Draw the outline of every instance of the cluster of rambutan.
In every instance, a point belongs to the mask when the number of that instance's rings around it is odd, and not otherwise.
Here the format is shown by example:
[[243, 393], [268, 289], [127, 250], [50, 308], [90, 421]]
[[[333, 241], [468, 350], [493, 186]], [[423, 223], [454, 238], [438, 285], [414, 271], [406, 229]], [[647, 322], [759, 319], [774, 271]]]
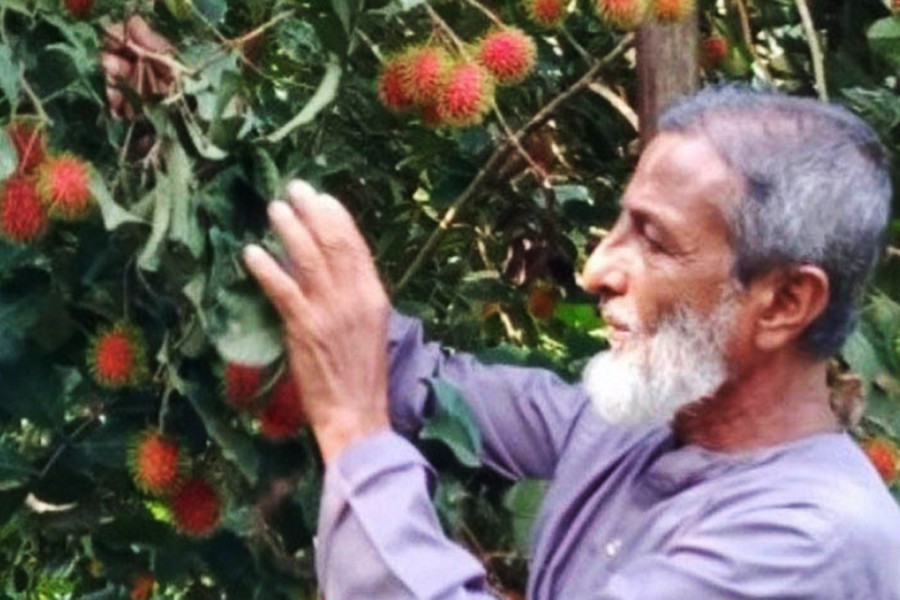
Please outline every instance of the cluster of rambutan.
[[223, 369], [223, 394], [227, 403], [236, 410], [253, 416], [258, 423], [260, 434], [267, 439], [274, 441], [286, 440], [296, 435], [307, 421], [296, 383], [287, 369], [271, 382], [266, 366], [228, 362]]
[[129, 451], [129, 468], [136, 486], [146, 493], [164, 498], [175, 527], [179, 532], [192, 537], [205, 537], [215, 531], [221, 519], [222, 501], [219, 492], [207, 478], [195, 475], [188, 476], [188, 462], [180, 445], [173, 439], [154, 429], [150, 429], [138, 435]]
[[649, 19], [664, 23], [675, 23], [683, 20], [696, 10], [696, 0], [595, 0], [597, 11], [603, 21], [615, 28], [625, 30], [634, 30]]
[[437, 44], [427, 44], [410, 47], [394, 56], [384, 64], [378, 82], [378, 95], [383, 105], [395, 113], [417, 109], [424, 123], [433, 127], [451, 126], [462, 127], [479, 123], [493, 104], [496, 85], [511, 85], [521, 82], [533, 71], [536, 60], [536, 46], [534, 40], [519, 28], [505, 27], [488, 32], [465, 57], [456, 57], [447, 49]]
[[0, 185], [0, 236], [11, 243], [26, 244], [39, 240], [48, 231], [50, 219], [71, 221], [81, 219], [88, 215], [94, 204], [90, 188], [90, 167], [86, 162], [70, 154], [48, 155], [44, 136], [40, 129], [28, 121], [18, 121], [8, 125], [7, 134], [17, 153], [17, 164], [15, 172]]

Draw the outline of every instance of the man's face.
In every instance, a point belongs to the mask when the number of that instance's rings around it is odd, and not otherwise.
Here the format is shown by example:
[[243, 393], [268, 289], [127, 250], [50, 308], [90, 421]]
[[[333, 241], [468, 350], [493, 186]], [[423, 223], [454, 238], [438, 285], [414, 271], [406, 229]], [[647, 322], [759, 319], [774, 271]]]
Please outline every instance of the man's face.
[[670, 419], [681, 406], [715, 393], [727, 376], [728, 339], [739, 317], [738, 293], [730, 274], [734, 256], [729, 241], [725, 210], [740, 191], [736, 179], [705, 138], [663, 132], [648, 146], [624, 195], [621, 214], [614, 228], [589, 258], [583, 273], [583, 287], [600, 295], [603, 316], [610, 327], [611, 352], [596, 357], [585, 371], [585, 385], [603, 415], [610, 420], [629, 422]]

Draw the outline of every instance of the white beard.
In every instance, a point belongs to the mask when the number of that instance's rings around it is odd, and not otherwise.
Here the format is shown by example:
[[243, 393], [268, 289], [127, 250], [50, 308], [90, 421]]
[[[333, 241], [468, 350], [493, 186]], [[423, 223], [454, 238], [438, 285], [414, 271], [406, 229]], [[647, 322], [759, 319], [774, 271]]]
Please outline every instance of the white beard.
[[704, 316], [684, 306], [678, 307], [662, 318], [654, 332], [647, 335], [633, 319], [618, 318], [626, 322], [631, 332], [622, 348], [599, 353], [590, 360], [583, 371], [582, 382], [600, 416], [609, 423], [634, 427], [669, 423], [683, 407], [715, 394], [727, 379], [728, 374], [725, 356], [725, 344], [733, 326], [738, 303], [732, 289], [725, 291], [710, 315]]

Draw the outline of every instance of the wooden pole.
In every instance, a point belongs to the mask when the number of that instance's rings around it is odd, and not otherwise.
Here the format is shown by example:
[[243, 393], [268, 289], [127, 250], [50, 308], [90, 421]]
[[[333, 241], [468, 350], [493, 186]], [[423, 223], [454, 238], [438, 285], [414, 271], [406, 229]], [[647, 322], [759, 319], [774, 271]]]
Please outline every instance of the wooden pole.
[[641, 142], [644, 148], [653, 135], [657, 116], [673, 100], [696, 91], [699, 85], [698, 47], [699, 41], [698, 16], [696, 12], [680, 22], [673, 24], [646, 23], [638, 32], [637, 47], [638, 102]]

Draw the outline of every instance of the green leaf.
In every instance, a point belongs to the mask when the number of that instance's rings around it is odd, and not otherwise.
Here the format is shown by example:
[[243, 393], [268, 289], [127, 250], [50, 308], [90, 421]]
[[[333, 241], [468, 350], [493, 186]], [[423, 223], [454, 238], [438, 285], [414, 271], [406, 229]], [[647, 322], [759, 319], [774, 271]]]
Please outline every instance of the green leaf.
[[435, 401], [435, 412], [428, 420], [420, 434], [422, 439], [439, 441], [446, 445], [463, 465], [474, 468], [481, 466], [481, 456], [482, 448], [480, 434], [464, 398], [458, 389], [442, 378], [432, 378], [427, 381]]
[[108, 231], [112, 231], [127, 223], [142, 223], [143, 221], [120, 206], [115, 202], [110, 193], [103, 178], [97, 172], [92, 172], [90, 180], [90, 190], [93, 197], [99, 206], [105, 227]]
[[504, 496], [503, 504], [511, 513], [513, 519], [514, 539], [519, 552], [528, 553], [533, 525], [537, 516], [548, 486], [547, 481], [532, 479], [524, 479], [513, 485]]
[[5, 441], [0, 438], [0, 490], [6, 490], [10, 488], [23, 483], [32, 475], [38, 472], [23, 458]]
[[203, 16], [210, 22], [216, 24], [220, 24], [224, 21], [228, 8], [227, 0], [195, 0], [196, 7]]
[[895, 66], [900, 66], [900, 17], [894, 16], [876, 21], [868, 30], [867, 35], [872, 51], [876, 54], [880, 56], [887, 62]]
[[332, 0], [332, 6], [346, 32], [350, 35], [354, 28], [356, 20], [362, 6], [362, 0]]
[[271, 364], [283, 354], [283, 348], [281, 326], [276, 314], [267, 300], [258, 291], [219, 289], [214, 292], [213, 304], [206, 309], [206, 318], [210, 336], [219, 354], [227, 361], [254, 364]]
[[887, 373], [887, 369], [871, 341], [863, 332], [863, 328], [859, 327], [849, 336], [842, 350], [842, 355], [853, 371], [860, 376], [868, 388], [880, 377]]
[[60, 372], [35, 349], [25, 354], [26, 358], [14, 365], [0, 365], [0, 380], [3, 384], [0, 388], [0, 410], [18, 418], [27, 419], [39, 426], [53, 429], [61, 427], [63, 423], [65, 401], [63, 382]]
[[11, 49], [5, 44], [0, 45], [0, 87], [9, 102], [14, 105], [17, 103], [20, 90], [20, 78], [19, 69], [13, 60]]
[[5, 179], [11, 175], [15, 170], [17, 166], [18, 158], [16, 149], [8, 135], [0, 134], [0, 179]]
[[599, 316], [597, 308], [595, 304], [583, 303], [559, 303], [555, 309], [554, 316], [565, 324], [583, 331], [588, 331], [596, 329], [602, 326], [602, 321]]

